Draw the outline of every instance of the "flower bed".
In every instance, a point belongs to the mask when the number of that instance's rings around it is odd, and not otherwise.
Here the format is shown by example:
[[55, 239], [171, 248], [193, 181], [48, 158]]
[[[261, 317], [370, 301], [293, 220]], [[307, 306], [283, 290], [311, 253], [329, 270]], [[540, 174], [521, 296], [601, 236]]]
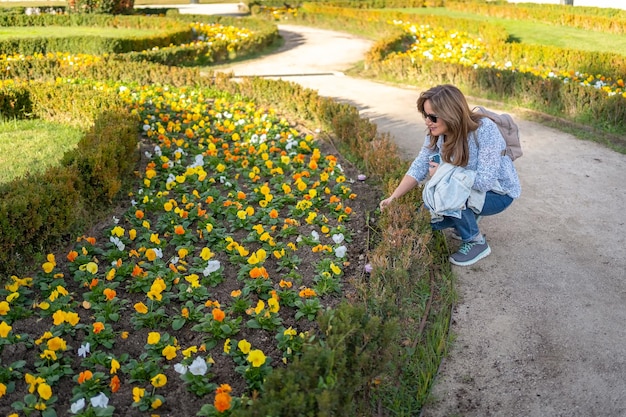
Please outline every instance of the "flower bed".
[[456, 30], [447, 30], [440, 28], [434, 28], [429, 25], [418, 25], [412, 22], [400, 21], [394, 21], [393, 24], [398, 25], [411, 37], [412, 41], [403, 52], [389, 54], [388, 59], [401, 58], [406, 55], [413, 61], [424, 59], [433, 60], [478, 68], [490, 68], [515, 72], [525, 73], [546, 79], [557, 79], [564, 83], [576, 83], [581, 85], [598, 89], [604, 92], [609, 96], [618, 95], [626, 98], [626, 91], [623, 78], [615, 79], [598, 74], [590, 74], [568, 69], [559, 69], [538, 65], [530, 65], [510, 61], [502, 62], [497, 62], [490, 54], [486, 43], [480, 38], [471, 36], [467, 33]]
[[291, 361], [311, 338], [317, 313], [340, 295], [352, 237], [344, 223], [350, 220], [355, 195], [335, 156], [323, 154], [310, 135], [301, 134], [272, 112], [258, 110], [253, 103], [206, 99], [201, 90], [150, 88], [137, 90], [120, 87], [120, 93], [141, 122], [146, 149], [140, 187], [132, 195], [130, 208], [104, 228], [104, 241], [83, 235], [63, 259], [50, 253], [38, 272], [30, 277], [13, 276], [0, 292], [0, 346], [5, 370], [0, 373], [0, 391], [7, 405], [0, 408], [4, 414], [37, 410], [46, 415], [69, 412], [80, 415], [110, 415], [133, 409], [149, 412], [180, 407], [201, 415], [213, 415], [231, 408], [260, 391], [264, 378], [275, 368]]

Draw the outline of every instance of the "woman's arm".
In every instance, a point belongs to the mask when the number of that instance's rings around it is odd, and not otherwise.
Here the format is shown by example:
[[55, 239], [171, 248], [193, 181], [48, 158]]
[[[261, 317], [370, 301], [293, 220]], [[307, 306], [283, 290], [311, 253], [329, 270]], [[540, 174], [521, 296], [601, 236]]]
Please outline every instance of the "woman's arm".
[[419, 184], [419, 183], [416, 179], [409, 175], [405, 175], [404, 177], [391, 195], [391, 196], [381, 201], [379, 205], [381, 210], [388, 206], [392, 201], [403, 196], [404, 195]]

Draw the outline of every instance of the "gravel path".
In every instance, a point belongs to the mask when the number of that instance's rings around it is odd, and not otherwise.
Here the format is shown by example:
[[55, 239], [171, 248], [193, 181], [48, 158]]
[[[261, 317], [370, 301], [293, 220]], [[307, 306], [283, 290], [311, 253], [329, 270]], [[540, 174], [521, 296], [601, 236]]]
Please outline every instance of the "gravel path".
[[[522, 197], [503, 213], [483, 220], [481, 226], [492, 248], [492, 255], [471, 267], [455, 267], [461, 299], [454, 310], [452, 328], [454, 340], [436, 381], [432, 400], [423, 410], [423, 417], [456, 416], [564, 416], [626, 416], [626, 203], [626, 157], [594, 143], [580, 141], [570, 135], [515, 117], [520, 127], [525, 155], [516, 162], [523, 188]], [[419, 91], [390, 86], [344, 76], [342, 72], [361, 58], [371, 43], [351, 35], [305, 27], [279, 25], [287, 44], [278, 52], [265, 58], [232, 66], [225, 70], [238, 76], [253, 75], [281, 78], [319, 91], [321, 95], [352, 104], [378, 125], [379, 131], [391, 133], [408, 161], [416, 155], [424, 139], [425, 127], [414, 106]], [[199, 6], [186, 13], [212, 13], [209, 6]]]

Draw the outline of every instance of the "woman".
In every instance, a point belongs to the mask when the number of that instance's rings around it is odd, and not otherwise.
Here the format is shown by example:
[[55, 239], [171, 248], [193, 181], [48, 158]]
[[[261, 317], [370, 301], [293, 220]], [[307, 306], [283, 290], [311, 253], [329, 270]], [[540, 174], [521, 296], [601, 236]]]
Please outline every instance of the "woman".
[[490, 254], [491, 250], [478, 226], [478, 217], [498, 214], [507, 208], [522, 193], [518, 176], [512, 161], [504, 152], [506, 144], [495, 123], [487, 117], [471, 111], [463, 94], [459, 89], [451, 85], [440, 85], [423, 92], [417, 102], [418, 111], [423, 115], [428, 131], [424, 144], [402, 180], [391, 196], [380, 202], [381, 211], [394, 200], [402, 196], [426, 179], [427, 175], [434, 177], [440, 164], [446, 163], [471, 171], [473, 180], [472, 191], [484, 194], [484, 203], [471, 209], [468, 204], [457, 215], [443, 216], [430, 224], [435, 231], [453, 227], [462, 243], [458, 251], [450, 256], [450, 262], [457, 265], [466, 266], [471, 265]]

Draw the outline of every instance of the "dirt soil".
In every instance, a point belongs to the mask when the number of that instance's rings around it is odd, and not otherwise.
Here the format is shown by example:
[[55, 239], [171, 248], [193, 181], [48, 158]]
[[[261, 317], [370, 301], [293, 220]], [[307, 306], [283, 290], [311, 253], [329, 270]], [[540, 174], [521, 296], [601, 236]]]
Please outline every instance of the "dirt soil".
[[[522, 197], [502, 214], [484, 219], [481, 226], [493, 251], [490, 256], [471, 267], [454, 267], [460, 300], [454, 308], [450, 351], [440, 370], [429, 403], [422, 412], [423, 417], [460, 416], [626, 416], [626, 325], [626, 193], [624, 189], [626, 157], [595, 143], [581, 141], [571, 135], [523, 119], [521, 114], [513, 114], [520, 127], [525, 155], [515, 162], [522, 182]], [[391, 133], [408, 162], [415, 157], [425, 137], [425, 126], [414, 108], [419, 90], [390, 86], [344, 76], [342, 71], [361, 58], [371, 43], [347, 34], [290, 25], [278, 25], [286, 41], [285, 47], [272, 56], [228, 68], [236, 75], [257, 75], [285, 79], [317, 90], [323, 95], [351, 103], [378, 125], [379, 131]]]

